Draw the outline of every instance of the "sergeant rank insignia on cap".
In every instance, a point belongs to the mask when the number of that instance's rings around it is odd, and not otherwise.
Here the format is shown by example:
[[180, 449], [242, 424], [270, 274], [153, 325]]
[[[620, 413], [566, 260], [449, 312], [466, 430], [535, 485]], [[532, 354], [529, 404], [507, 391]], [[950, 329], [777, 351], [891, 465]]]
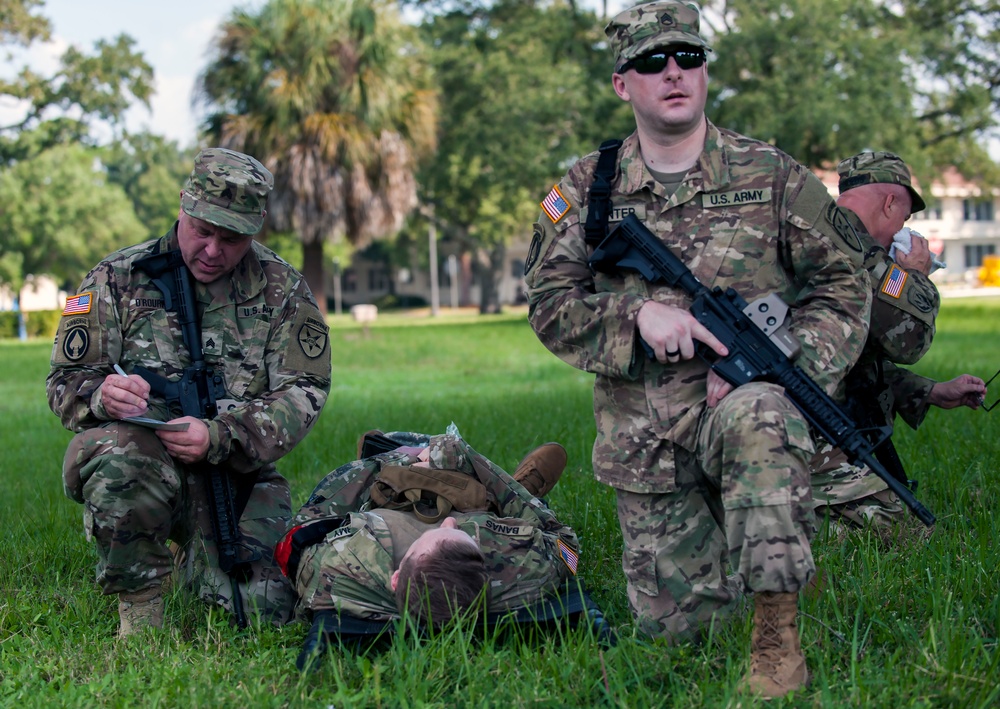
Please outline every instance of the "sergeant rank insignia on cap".
[[83, 293], [71, 297], [67, 299], [65, 307], [62, 316], [85, 314], [90, 313], [92, 302], [92, 293]]
[[564, 197], [558, 187], [554, 186], [550, 192], [540, 204], [543, 210], [554, 223], [567, 213], [570, 208], [570, 204]]

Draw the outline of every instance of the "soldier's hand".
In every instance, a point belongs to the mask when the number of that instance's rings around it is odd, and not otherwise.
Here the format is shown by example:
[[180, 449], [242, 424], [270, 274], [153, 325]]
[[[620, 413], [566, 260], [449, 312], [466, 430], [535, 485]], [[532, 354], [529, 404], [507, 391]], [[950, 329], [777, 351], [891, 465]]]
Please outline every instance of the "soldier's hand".
[[184, 463], [196, 463], [206, 458], [210, 442], [210, 437], [207, 425], [203, 420], [189, 416], [184, 416], [170, 421], [170, 423], [189, 423], [187, 430], [181, 431], [173, 431], [157, 430], [156, 434], [160, 439], [169, 454]]
[[983, 402], [987, 389], [983, 380], [973, 375], [964, 374], [946, 382], [939, 382], [934, 385], [929, 396], [929, 403], [944, 409], [950, 409], [965, 406], [974, 409], [978, 408]]
[[735, 388], [713, 370], [709, 370], [707, 381], [707, 404], [709, 408], [713, 408], [727, 395]]
[[138, 375], [122, 376], [118, 374], [109, 374], [101, 385], [101, 399], [105, 410], [115, 421], [128, 417], [144, 415], [148, 409], [148, 401], [150, 390], [149, 384]]
[[899, 266], [906, 270], [917, 270], [926, 275], [930, 274], [932, 263], [932, 258], [927, 240], [923, 236], [911, 231], [911, 246], [909, 254], [897, 250], [895, 260]]
[[636, 321], [640, 336], [652, 349], [657, 360], [662, 363], [673, 363], [694, 358], [695, 354], [695, 341], [705, 342], [720, 357], [728, 354], [727, 348], [687, 310], [648, 300], [639, 310]]

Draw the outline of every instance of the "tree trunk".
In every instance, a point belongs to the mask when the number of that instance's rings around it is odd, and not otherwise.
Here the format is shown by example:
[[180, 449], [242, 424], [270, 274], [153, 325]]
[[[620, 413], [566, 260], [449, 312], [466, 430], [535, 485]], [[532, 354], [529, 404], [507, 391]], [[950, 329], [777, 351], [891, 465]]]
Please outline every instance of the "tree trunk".
[[303, 244], [303, 274], [323, 316], [327, 315], [327, 305], [323, 264], [323, 241], [313, 241], [307, 244]]
[[501, 279], [506, 258], [507, 249], [505, 244], [498, 244], [488, 253], [487, 258], [481, 259], [479, 264], [480, 302], [480, 314], [496, 314], [500, 312], [499, 291], [499, 284]]

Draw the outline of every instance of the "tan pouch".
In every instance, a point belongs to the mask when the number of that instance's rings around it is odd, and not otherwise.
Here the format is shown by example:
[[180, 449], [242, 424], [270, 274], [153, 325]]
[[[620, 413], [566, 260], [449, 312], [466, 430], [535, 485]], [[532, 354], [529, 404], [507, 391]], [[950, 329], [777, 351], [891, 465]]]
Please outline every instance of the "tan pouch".
[[449, 514], [453, 509], [462, 512], [487, 509], [487, 492], [482, 483], [468, 474], [452, 470], [436, 469], [420, 466], [395, 466], [387, 465], [382, 468], [370, 490], [371, 500], [374, 507], [397, 510], [412, 511], [419, 520], [426, 523], [436, 523]]

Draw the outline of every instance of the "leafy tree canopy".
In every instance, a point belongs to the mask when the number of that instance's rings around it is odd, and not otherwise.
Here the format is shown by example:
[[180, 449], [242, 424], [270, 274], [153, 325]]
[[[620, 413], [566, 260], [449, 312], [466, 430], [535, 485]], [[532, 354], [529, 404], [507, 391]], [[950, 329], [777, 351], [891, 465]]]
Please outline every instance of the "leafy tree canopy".
[[11, 267], [19, 267], [21, 274], [52, 274], [59, 282], [75, 285], [93, 265], [111, 251], [139, 240], [146, 232], [136, 217], [130, 201], [121, 186], [109, 183], [97, 150], [80, 145], [66, 145], [51, 148], [0, 173], [0, 202], [6, 206], [0, 212], [0, 251], [8, 257], [6, 279], [17, 288], [21, 283], [19, 273]]
[[[152, 94], [153, 72], [129, 36], [122, 34], [112, 40], [99, 40], [95, 45], [93, 54], [88, 54], [72, 46], [61, 56], [59, 69], [51, 76], [43, 76], [25, 66], [14, 78], [0, 80], [0, 97], [15, 101], [23, 107], [23, 118], [0, 128], [0, 161], [6, 164], [31, 156], [53, 145], [73, 142], [96, 143], [94, 132], [95, 124], [104, 124], [118, 136], [125, 111], [136, 101], [148, 106]], [[37, 0], [0, 0], [0, 41], [5, 45], [29, 46], [33, 41], [49, 38], [50, 25], [47, 19], [33, 13], [43, 5]]]
[[1000, 69], [997, 46], [1000, 5], [962, 0], [920, 0], [904, 4], [867, 0], [732, 0], [705, 4], [703, 16], [713, 35], [717, 59], [710, 64], [711, 94], [707, 113], [720, 125], [772, 142], [810, 166], [828, 165], [864, 149], [889, 149], [902, 155], [926, 180], [942, 167], [954, 164], [973, 179], [996, 180], [998, 167], [986, 155], [985, 140], [995, 134], [1000, 98]]
[[305, 277], [322, 308], [324, 304], [323, 244], [345, 242], [358, 246], [395, 233], [416, 203], [415, 159], [433, 148], [435, 138], [436, 96], [413, 28], [405, 24], [392, 0], [271, 0], [257, 12], [236, 10], [223, 26], [215, 42], [211, 61], [199, 80], [203, 102], [210, 109], [205, 131], [218, 144], [247, 152], [261, 160], [275, 174], [275, 188], [270, 200], [267, 228], [296, 233], [303, 245]]

